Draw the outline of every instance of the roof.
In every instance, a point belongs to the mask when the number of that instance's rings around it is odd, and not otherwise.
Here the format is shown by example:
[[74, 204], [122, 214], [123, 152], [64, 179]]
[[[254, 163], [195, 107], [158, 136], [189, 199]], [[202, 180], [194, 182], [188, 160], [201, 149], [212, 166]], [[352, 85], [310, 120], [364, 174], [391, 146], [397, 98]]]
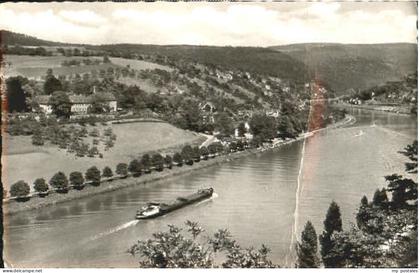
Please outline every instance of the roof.
[[51, 96], [49, 95], [40, 95], [35, 97], [35, 101], [39, 104], [48, 104], [49, 102], [49, 100]]
[[[88, 104], [92, 103], [95, 98], [95, 96], [99, 96], [101, 98], [106, 101], [116, 101], [115, 97], [112, 93], [108, 92], [102, 92], [100, 93], [96, 93], [93, 95], [87, 96], [70, 94], [69, 97], [71, 103], [76, 104]], [[39, 104], [49, 104], [49, 102], [51, 95], [38, 95], [40, 96], [36, 96], [34, 100]]]

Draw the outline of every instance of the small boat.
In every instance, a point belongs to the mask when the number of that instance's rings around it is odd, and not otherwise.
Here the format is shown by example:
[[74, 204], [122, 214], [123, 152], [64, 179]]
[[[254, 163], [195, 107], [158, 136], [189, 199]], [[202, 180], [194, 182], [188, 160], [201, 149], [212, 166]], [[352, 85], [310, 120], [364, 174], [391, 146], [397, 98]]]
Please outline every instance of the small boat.
[[203, 200], [211, 197], [214, 191], [212, 187], [207, 189], [200, 190], [193, 194], [189, 195], [185, 197], [179, 197], [173, 202], [168, 204], [164, 203], [158, 203], [154, 202], [148, 203], [143, 207], [137, 211], [135, 219], [149, 219], [164, 215], [172, 211], [179, 209], [183, 207]]

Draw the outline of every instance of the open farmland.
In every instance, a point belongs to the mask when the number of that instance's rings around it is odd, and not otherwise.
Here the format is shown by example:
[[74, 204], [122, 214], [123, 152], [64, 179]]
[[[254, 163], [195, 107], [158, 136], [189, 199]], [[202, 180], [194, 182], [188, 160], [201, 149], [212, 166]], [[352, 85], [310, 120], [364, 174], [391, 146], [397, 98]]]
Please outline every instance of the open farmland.
[[5, 61], [6, 65], [5, 70], [5, 76], [8, 77], [20, 75], [27, 77], [32, 77], [37, 78], [45, 75], [48, 68], [52, 68], [55, 75], [68, 75], [88, 73], [94, 70], [100, 71], [101, 70], [105, 70], [110, 67], [124, 67], [128, 65], [133, 69], [137, 70], [156, 69], [156, 68], [164, 70], [171, 71], [172, 69], [168, 67], [153, 63], [139, 60], [130, 60], [119, 58], [110, 58], [112, 63], [95, 65], [86, 65], [66, 67], [60, 66], [63, 61], [90, 59], [92, 60], [97, 59], [102, 60], [102, 57], [76, 57], [54, 56], [35, 56], [13, 55], [5, 55]]
[[[27, 136], [10, 136], [8, 135], [3, 138], [3, 148], [2, 165], [3, 167], [2, 178], [4, 185], [7, 189], [13, 183], [21, 179], [31, 184], [37, 178], [42, 177], [48, 180], [59, 170], [63, 171], [67, 175], [73, 171], [79, 171], [84, 172], [90, 167], [94, 165], [101, 169], [106, 166], [110, 166], [114, 171], [116, 165], [121, 162], [129, 163], [134, 157], [146, 152], [166, 149], [186, 143], [196, 143], [204, 141], [198, 134], [182, 130], [165, 123], [142, 122], [138, 123], [115, 124], [106, 126], [112, 128], [117, 137], [115, 144], [109, 151], [104, 152], [104, 158], [77, 157], [73, 154], [68, 153], [64, 150], [60, 150], [57, 146], [47, 145], [39, 147], [31, 145], [31, 137]], [[87, 126], [88, 131], [97, 128], [102, 132], [103, 126], [99, 125], [96, 126]]]

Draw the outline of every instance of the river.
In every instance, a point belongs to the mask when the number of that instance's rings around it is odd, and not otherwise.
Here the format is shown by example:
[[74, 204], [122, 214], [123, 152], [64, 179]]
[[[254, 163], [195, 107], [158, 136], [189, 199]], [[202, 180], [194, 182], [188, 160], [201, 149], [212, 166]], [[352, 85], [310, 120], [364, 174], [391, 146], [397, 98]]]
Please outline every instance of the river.
[[[5, 257], [8, 263], [16, 267], [138, 267], [137, 258], [131, 256], [125, 251], [138, 240], [149, 239], [154, 232], [166, 230], [168, 224], [182, 225], [186, 220], [198, 221], [210, 235], [220, 228], [228, 228], [242, 246], [259, 246], [263, 243], [271, 249], [270, 257], [273, 262], [286, 266], [293, 266], [294, 251], [293, 244], [308, 219], [313, 222], [318, 234], [322, 232], [322, 223], [330, 203], [333, 199], [340, 205], [345, 228], [349, 227], [354, 218], [361, 197], [365, 194], [371, 199], [376, 188], [386, 186], [383, 176], [394, 172], [403, 173], [405, 158], [397, 152], [417, 137], [417, 120], [413, 117], [355, 109], [349, 111], [357, 119], [356, 123], [347, 127], [322, 131], [308, 139], [283, 146], [275, 150], [227, 163], [222, 166], [215, 166], [186, 175], [165, 180], [147, 185], [142, 185], [80, 200], [71, 201], [37, 211], [22, 212], [7, 218], [5, 222]], [[147, 201], [170, 201], [178, 197], [194, 192], [198, 189], [212, 186], [218, 194], [211, 199], [156, 219], [145, 221], [133, 221], [136, 209]]]

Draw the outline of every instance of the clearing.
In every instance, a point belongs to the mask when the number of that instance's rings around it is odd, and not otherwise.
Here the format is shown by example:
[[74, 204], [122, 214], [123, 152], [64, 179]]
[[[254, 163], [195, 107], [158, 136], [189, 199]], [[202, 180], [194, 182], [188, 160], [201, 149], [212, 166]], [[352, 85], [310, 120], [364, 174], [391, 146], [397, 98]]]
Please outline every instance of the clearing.
[[[159, 122], [139, 122], [135, 123], [115, 124], [105, 126], [101, 125], [94, 126], [102, 131], [103, 127], [111, 127], [117, 136], [116, 144], [108, 151], [104, 152], [104, 158], [77, 157], [56, 146], [48, 144], [44, 146], [32, 146], [30, 136], [14, 136], [4, 135], [2, 162], [3, 169], [2, 176], [3, 185], [7, 189], [14, 183], [19, 180], [24, 180], [32, 186], [33, 181], [37, 178], [44, 177], [47, 181], [58, 171], [63, 171], [67, 176], [73, 171], [80, 171], [84, 173], [90, 166], [97, 166], [101, 171], [105, 166], [109, 166], [114, 172], [117, 164], [121, 162], [128, 164], [133, 158], [146, 152], [150, 152], [159, 150], [162, 152], [175, 149], [175, 147], [193, 143], [199, 144], [206, 140], [205, 138], [195, 133], [179, 129], [167, 123]], [[93, 129], [93, 126], [86, 126], [89, 131]]]

